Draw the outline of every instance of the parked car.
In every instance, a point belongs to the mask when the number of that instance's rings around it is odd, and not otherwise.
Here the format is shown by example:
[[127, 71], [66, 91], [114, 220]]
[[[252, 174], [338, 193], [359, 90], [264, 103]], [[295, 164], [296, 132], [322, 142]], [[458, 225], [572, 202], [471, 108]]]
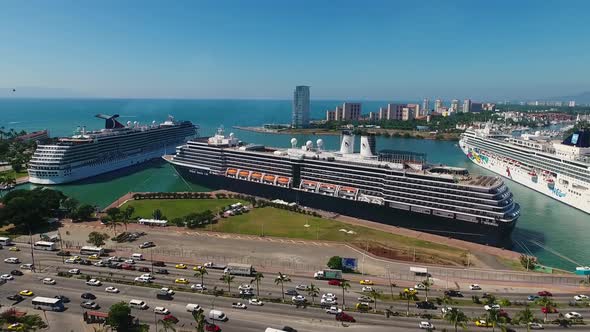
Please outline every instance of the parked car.
[[434, 330], [435, 328], [433, 324], [427, 321], [421, 321], [418, 326], [419, 326], [420, 329], [425, 329]]
[[100, 280], [96, 279], [92, 278], [94, 279], [89, 279], [91, 280], [86, 281], [86, 285], [93, 286], [101, 286], [102, 284], [102, 282]]
[[92, 301], [85, 301], [81, 303], [80, 306], [86, 309], [90, 309], [95, 310], [99, 308], [98, 304], [96, 302]]
[[240, 302], [236, 302], [232, 303], [232, 308], [241, 309], [246, 309], [247, 307], [246, 305]]
[[96, 296], [94, 294], [87, 292], [82, 294], [81, 293], [81, 298], [83, 299], [87, 299], [92, 300], [96, 299]]
[[434, 303], [427, 301], [418, 301], [420, 302], [416, 302], [416, 307], [420, 309], [434, 309], [438, 308], [434, 305]]
[[261, 306], [264, 304], [263, 302], [255, 298], [251, 298], [250, 300], [249, 298], [249, 303], [250, 305]]
[[332, 279], [334, 280], [329, 280], [328, 283], [329, 285], [334, 286], [339, 286], [341, 285], [341, 281], [339, 280], [338, 280]]
[[580, 313], [574, 312], [569, 312], [565, 314], [565, 318], [570, 319], [582, 319], [583, 317]]
[[451, 297], [464, 297], [464, 295], [460, 292], [462, 291], [454, 290], [448, 290], [444, 292], [444, 295]]
[[335, 318], [337, 321], [348, 322], [356, 322], [356, 320], [350, 315], [343, 312], [336, 314]]

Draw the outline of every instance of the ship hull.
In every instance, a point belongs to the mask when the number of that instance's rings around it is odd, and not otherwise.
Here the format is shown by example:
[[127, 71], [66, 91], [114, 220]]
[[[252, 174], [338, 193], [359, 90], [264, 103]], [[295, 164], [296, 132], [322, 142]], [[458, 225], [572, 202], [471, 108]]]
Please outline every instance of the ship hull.
[[536, 191], [556, 200], [590, 214], [590, 206], [586, 200], [586, 195], [575, 195], [568, 190], [568, 186], [572, 186], [577, 180], [568, 178], [560, 174], [551, 182], [547, 182], [541, 174], [531, 175], [529, 171], [513, 163], [503, 161], [488, 155], [483, 155], [479, 149], [469, 144], [463, 140], [458, 143], [462, 151], [471, 161], [477, 165]]
[[373, 221], [389, 225], [402, 227], [448, 237], [505, 248], [509, 248], [513, 245], [511, 235], [516, 221], [495, 226], [449, 218], [416, 212], [407, 211], [370, 203], [314, 193], [294, 189], [248, 181], [218, 175], [210, 174], [208, 170], [173, 164], [176, 169], [184, 179], [193, 183], [205, 186], [211, 189], [223, 189], [234, 192], [272, 199], [279, 199], [289, 202], [295, 202], [303, 206], [344, 215]]

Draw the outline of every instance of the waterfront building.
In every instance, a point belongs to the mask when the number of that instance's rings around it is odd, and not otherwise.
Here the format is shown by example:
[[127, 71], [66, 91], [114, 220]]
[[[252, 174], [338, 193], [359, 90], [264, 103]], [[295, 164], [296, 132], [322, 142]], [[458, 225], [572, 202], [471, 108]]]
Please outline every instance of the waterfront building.
[[296, 86], [294, 93], [292, 111], [292, 120], [291, 125], [295, 128], [304, 128], [309, 125], [310, 117], [310, 86]]
[[569, 101], [568, 104], [569, 107], [574, 107], [576, 106], [576, 102], [572, 100], [573, 101]]
[[471, 99], [465, 99], [463, 103], [462, 111], [463, 113], [467, 113], [471, 112], [471, 103], [472, 105]]
[[473, 103], [472, 101], [470, 108], [470, 112], [481, 112], [485, 109], [484, 108], [482, 103]]
[[338, 106], [332, 111], [326, 111], [326, 121], [357, 121], [361, 120], [362, 108], [362, 103], [351, 103], [345, 102], [342, 106]]
[[435, 111], [441, 113], [441, 108], [443, 107], [443, 103], [441, 99], [436, 99], [435, 102]]
[[425, 154], [403, 151], [377, 150], [375, 136], [360, 136], [360, 153], [355, 153], [355, 136], [348, 132], [342, 133], [340, 151], [327, 151], [322, 140], [308, 141], [299, 146], [295, 138], [291, 139], [291, 148], [283, 149], [254, 144], [243, 144], [232, 134], [225, 136], [220, 129], [215, 136], [208, 138], [198, 138], [178, 147], [175, 155], [165, 157], [186, 181], [193, 181], [213, 189], [223, 189], [292, 202], [296, 202], [300, 205], [430, 232], [493, 245], [503, 245], [510, 242], [510, 235], [520, 214], [520, 208], [514, 201], [511, 193], [500, 177], [472, 175], [466, 169], [427, 164]]
[[421, 115], [428, 115], [428, 114], [430, 110], [429, 98], [424, 98], [422, 106], [422, 111], [423, 109], [424, 114]]
[[459, 109], [459, 100], [455, 99], [454, 98], [451, 102], [451, 104], [450, 109], [451, 113], [457, 113]]

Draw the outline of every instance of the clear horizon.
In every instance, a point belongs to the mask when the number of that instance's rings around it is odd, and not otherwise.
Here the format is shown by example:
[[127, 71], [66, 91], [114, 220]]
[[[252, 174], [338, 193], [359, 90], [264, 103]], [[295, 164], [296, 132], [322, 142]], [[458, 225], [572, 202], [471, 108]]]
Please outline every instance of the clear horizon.
[[[574, 95], [590, 90], [590, 67], [587, 62], [590, 44], [583, 41], [590, 32], [584, 16], [590, 9], [590, 2], [577, 0], [565, 2], [552, 0], [541, 2], [529, 0], [515, 1], [501, 0], [488, 3], [463, 0], [445, 1], [428, 0], [417, 3], [372, 0], [360, 3], [348, 0], [335, 4], [303, 0], [288, 6], [267, 0], [259, 0], [245, 3], [237, 0], [163, 3], [158, 1], [141, 2], [141, 6], [112, 0], [85, 4], [63, 0], [49, 3], [37, 0], [24, 3], [5, 3], [0, 14], [0, 49], [3, 59], [0, 65], [0, 87], [10, 88], [33, 87], [52, 97], [127, 98], [176, 99], [260, 99], [289, 100], [296, 85], [310, 85], [312, 100], [420, 100], [424, 98], [490, 100], [531, 100]], [[19, 97], [18, 92], [2, 91], [0, 97]]]

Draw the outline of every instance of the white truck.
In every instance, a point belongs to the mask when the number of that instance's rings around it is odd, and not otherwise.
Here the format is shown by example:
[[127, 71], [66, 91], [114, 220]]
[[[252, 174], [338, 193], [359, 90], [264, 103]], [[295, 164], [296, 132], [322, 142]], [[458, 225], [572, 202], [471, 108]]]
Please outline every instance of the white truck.
[[224, 272], [225, 274], [236, 275], [247, 276], [251, 276], [253, 275], [255, 271], [251, 264], [250, 264], [229, 263], [225, 269]]

